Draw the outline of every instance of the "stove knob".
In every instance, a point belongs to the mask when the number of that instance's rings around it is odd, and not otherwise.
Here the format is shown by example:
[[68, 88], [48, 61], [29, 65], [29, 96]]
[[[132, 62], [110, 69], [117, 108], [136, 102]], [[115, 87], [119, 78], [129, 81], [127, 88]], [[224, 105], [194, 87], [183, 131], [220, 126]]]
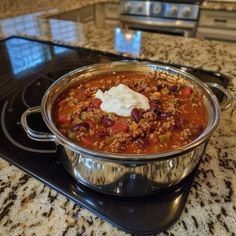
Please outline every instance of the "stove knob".
[[178, 12], [178, 6], [174, 5], [175, 6], [172, 6], [170, 11], [172, 16], [176, 16]]
[[183, 16], [187, 17], [191, 16], [192, 9], [190, 8], [192, 7], [185, 7], [183, 10]]
[[131, 3], [130, 2], [126, 2], [128, 3], [125, 3], [124, 8], [125, 13], [129, 13], [131, 11], [132, 7]]
[[158, 15], [161, 11], [161, 4], [157, 4], [159, 3], [153, 5], [153, 13], [154, 15]]
[[138, 13], [139, 11], [139, 13], [142, 12], [143, 8], [142, 4], [138, 4], [136, 9]]

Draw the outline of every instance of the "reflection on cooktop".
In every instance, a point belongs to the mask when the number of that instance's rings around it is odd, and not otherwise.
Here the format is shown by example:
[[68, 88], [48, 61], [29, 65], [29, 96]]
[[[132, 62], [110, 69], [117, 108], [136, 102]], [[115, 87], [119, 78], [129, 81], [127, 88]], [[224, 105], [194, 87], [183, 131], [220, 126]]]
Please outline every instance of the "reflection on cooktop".
[[[12, 17], [4, 19], [1, 20], [0, 23], [1, 30], [4, 35], [4, 36], [13, 35], [17, 34], [18, 32], [25, 33], [31, 35], [40, 35], [40, 29], [39, 22], [37, 17], [44, 13], [45, 12], [36, 12], [28, 14]], [[53, 10], [48, 10], [48, 12], [52, 11]]]
[[141, 31], [132, 31], [128, 30], [128, 31], [123, 30], [120, 28], [115, 28], [115, 50], [118, 52], [125, 53], [133, 55], [139, 55], [141, 52], [141, 39], [142, 39], [141, 35], [142, 35]]
[[29, 68], [33, 68], [39, 65], [41, 65], [47, 61], [51, 60], [50, 52], [49, 52], [48, 48], [43, 45], [31, 43], [29, 44], [22, 40], [21, 41], [14, 39], [13, 40], [7, 41], [6, 44], [7, 50], [12, 68], [14, 74], [18, 74], [23, 72], [29, 70]]
[[[13, 37], [0, 42], [0, 61], [1, 65], [0, 76], [0, 106], [1, 110], [0, 119], [1, 124], [0, 129], [0, 155], [7, 160], [74, 201], [92, 211], [99, 216], [115, 225], [121, 229], [132, 233], [143, 234], [159, 232], [166, 229], [175, 222], [177, 221], [185, 205], [195, 173], [196, 169], [183, 181], [178, 185], [164, 192], [146, 197], [132, 198], [125, 198], [113, 197], [98, 193], [88, 189], [75, 182], [65, 170], [58, 160], [61, 147], [49, 142], [37, 142], [29, 139], [20, 124], [20, 118], [23, 112], [29, 107], [40, 105], [43, 94], [52, 83], [61, 76], [70, 71], [79, 67], [97, 63], [121, 60], [124, 59], [123, 57], [79, 48], [65, 47], [49, 43], [45, 43], [16, 37]], [[219, 74], [188, 68], [184, 69], [197, 76], [204, 81], [217, 82], [224, 86], [227, 86], [227, 78]], [[40, 131], [48, 131], [39, 113], [29, 117], [28, 122], [33, 129]], [[136, 34], [137, 40], [139, 40], [139, 36]], [[128, 220], [132, 217], [132, 221]]]
[[59, 40], [67, 42], [75, 42], [79, 41], [81, 45], [82, 44], [84, 39], [84, 25], [78, 22], [68, 21], [59, 20], [55, 19], [50, 19], [49, 21], [52, 37], [53, 40]]
[[[51, 39], [57, 42], [59, 41], [68, 44], [73, 43], [81, 45], [85, 45], [91, 43], [89, 39], [91, 32], [98, 30], [99, 35], [99, 29], [93, 21], [83, 23], [79, 21], [79, 17], [77, 20], [68, 20], [43, 17], [41, 16], [47, 12], [36, 12], [34, 13], [3, 19], [0, 23], [1, 32], [6, 37], [11, 35], [22, 34], [33, 36], [37, 36]], [[139, 55], [141, 52], [141, 47], [142, 33], [139, 31], [135, 31], [119, 28], [121, 27], [106, 26], [106, 30], [114, 32], [111, 42], [114, 46], [114, 48], [117, 52], [129, 54], [135, 56]], [[34, 44], [34, 45], [27, 44], [27, 47], [24, 42], [17, 42], [17, 45], [13, 46], [14, 41], [10, 41], [6, 43], [11, 58], [21, 65], [15, 73], [21, 72], [24, 68], [26, 58], [32, 57], [31, 63], [35, 65], [41, 62], [43, 57], [47, 57], [49, 54], [45, 50], [45, 45]], [[17, 46], [22, 49], [21, 56], [17, 58], [12, 56], [11, 57], [13, 49]], [[56, 53], [65, 49], [62, 47], [57, 47], [55, 51]], [[53, 9], [46, 11], [49, 13], [53, 12]], [[24, 48], [25, 45], [27, 48]]]

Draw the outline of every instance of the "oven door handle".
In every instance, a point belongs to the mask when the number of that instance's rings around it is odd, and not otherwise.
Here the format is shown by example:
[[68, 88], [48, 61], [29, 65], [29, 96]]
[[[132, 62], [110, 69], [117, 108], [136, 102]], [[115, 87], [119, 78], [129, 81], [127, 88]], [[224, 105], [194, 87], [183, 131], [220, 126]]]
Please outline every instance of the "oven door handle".
[[173, 27], [189, 29], [194, 29], [196, 25], [197, 24], [193, 21], [179, 20], [166, 19], [149, 17], [140, 17], [126, 16], [122, 15], [121, 14], [120, 19], [124, 24], [128, 23], [127, 24], [131, 23], [134, 24], [147, 25], [151, 26], [168, 27]]
[[28, 137], [33, 140], [38, 141], [46, 142], [49, 141], [57, 142], [57, 139], [55, 135], [49, 133], [36, 131], [29, 127], [29, 125], [27, 121], [27, 117], [32, 114], [37, 113], [41, 113], [41, 106], [38, 106], [29, 108], [22, 114], [21, 119], [21, 124], [23, 128], [27, 134]]

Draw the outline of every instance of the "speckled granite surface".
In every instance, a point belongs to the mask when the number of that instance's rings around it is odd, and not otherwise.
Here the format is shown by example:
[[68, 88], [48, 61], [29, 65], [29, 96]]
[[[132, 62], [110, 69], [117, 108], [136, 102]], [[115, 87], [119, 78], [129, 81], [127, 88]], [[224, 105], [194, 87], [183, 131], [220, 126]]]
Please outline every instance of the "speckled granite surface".
[[50, 11], [50, 10], [54, 10], [58, 12], [65, 12], [69, 10], [75, 9], [92, 4], [106, 2], [119, 2], [119, 0], [62, 0], [64, 1], [58, 0], [31, 0], [33, 1], [27, 0], [13, 0], [15, 1], [9, 0], [2, 0], [0, 3], [0, 19], [27, 14], [34, 12], [45, 11], [46, 13]]
[[[102, 2], [119, 2], [119, 0], [62, 0], [64, 1], [58, 0], [49, 0], [51, 1], [43, 0], [7, 0], [2, 0], [0, 3], [0, 19], [6, 18], [9, 17], [18, 16], [23, 14], [30, 13], [37, 11], [46, 11], [55, 10], [59, 12], [63, 12], [68, 10], [69, 9], [75, 9], [83, 6], [89, 4], [97, 3]], [[236, 9], [236, 3], [230, 2], [213, 2], [205, 0], [201, 5], [201, 8], [204, 9], [218, 10], [235, 11]]]
[[[127, 235], [96, 216], [87, 210], [75, 204], [17, 168], [0, 159], [0, 235]], [[159, 235], [235, 235], [236, 229], [236, 105], [234, 101], [232, 108], [222, 113], [221, 121], [216, 131], [210, 141], [193, 186], [185, 209], [179, 221], [167, 231]], [[236, 44], [209, 41], [146, 33], [138, 34], [127, 32], [114, 31], [114, 29], [99, 29], [91, 24], [85, 27], [76, 25], [71, 37], [65, 37], [60, 34], [51, 35], [52, 27], [60, 23], [60, 27], [67, 27], [68, 22], [60, 21], [50, 25], [48, 29], [34, 36], [39, 39], [55, 41], [64, 44], [74, 45], [114, 53], [123, 53], [140, 58], [168, 62], [207, 69], [222, 72], [231, 78], [229, 89], [236, 96]], [[133, 50], [125, 52], [128, 48]]]

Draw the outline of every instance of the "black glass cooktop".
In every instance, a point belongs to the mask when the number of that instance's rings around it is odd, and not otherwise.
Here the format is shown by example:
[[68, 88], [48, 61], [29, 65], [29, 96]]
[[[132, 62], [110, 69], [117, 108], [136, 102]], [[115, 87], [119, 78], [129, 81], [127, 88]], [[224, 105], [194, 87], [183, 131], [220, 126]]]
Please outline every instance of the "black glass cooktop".
[[[12, 163], [72, 200], [88, 209], [119, 228], [125, 231], [135, 234], [149, 234], [159, 232], [165, 230], [177, 221], [184, 208], [197, 168], [183, 181], [176, 186], [165, 191], [147, 197], [139, 197], [125, 198], [110, 196], [95, 192], [76, 183], [65, 170], [58, 160], [59, 153], [55, 144], [47, 142], [38, 142], [30, 140], [26, 135], [21, 126], [20, 121], [21, 114], [29, 107], [40, 105], [42, 96], [48, 87], [58, 78], [64, 74], [76, 68], [87, 65], [96, 63], [120, 60], [124, 59], [123, 57], [80, 48], [76, 48], [60, 46], [50, 43], [45, 43], [17, 37], [12, 37], [0, 42], [0, 113], [1, 118], [0, 135], [0, 156]], [[226, 86], [228, 81], [226, 77], [220, 74], [183, 67], [181, 68], [197, 76], [204, 81], [213, 82]], [[47, 129], [41, 119], [40, 115], [29, 116], [29, 122], [32, 128], [41, 131], [46, 131]], [[222, 94], [217, 94], [220, 100]]]

